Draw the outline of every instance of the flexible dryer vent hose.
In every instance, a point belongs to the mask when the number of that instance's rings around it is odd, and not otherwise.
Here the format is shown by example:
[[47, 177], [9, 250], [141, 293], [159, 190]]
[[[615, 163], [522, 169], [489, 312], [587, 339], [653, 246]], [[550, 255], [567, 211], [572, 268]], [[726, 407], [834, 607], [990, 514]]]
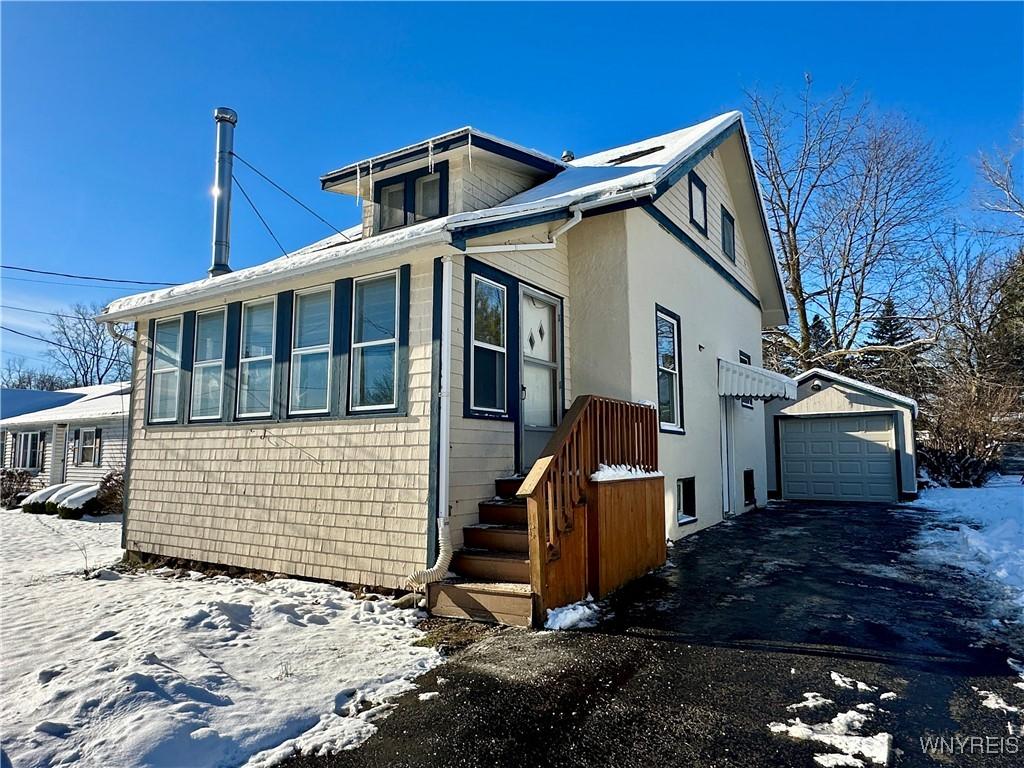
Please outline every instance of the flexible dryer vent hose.
[[407, 583], [410, 589], [417, 590], [426, 584], [441, 581], [446, 577], [452, 558], [452, 548], [449, 527], [449, 521], [446, 515], [438, 518], [439, 551], [434, 567], [419, 571], [409, 576]]

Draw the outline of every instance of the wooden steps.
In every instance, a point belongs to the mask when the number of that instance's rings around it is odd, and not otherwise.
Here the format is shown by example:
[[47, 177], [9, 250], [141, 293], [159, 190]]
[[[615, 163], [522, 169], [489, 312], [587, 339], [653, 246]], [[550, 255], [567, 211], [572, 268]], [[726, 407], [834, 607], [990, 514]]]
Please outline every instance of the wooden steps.
[[533, 617], [526, 504], [514, 495], [522, 482], [522, 478], [502, 478], [495, 482], [497, 496], [479, 504], [479, 523], [463, 527], [464, 546], [454, 554], [450, 568], [458, 577], [427, 586], [428, 609], [433, 615], [529, 627]]

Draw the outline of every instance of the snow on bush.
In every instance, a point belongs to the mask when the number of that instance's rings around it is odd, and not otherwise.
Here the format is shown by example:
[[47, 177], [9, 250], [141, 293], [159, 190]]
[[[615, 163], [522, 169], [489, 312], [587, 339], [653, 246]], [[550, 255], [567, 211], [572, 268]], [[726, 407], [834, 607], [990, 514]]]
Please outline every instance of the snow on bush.
[[436, 650], [413, 645], [421, 636], [415, 611], [398, 609], [387, 600], [366, 601], [336, 586], [279, 578], [260, 584], [248, 580], [159, 571], [125, 575], [100, 567], [120, 558], [120, 525], [115, 521], [75, 521], [3, 512], [0, 516], [0, 575], [5, 604], [0, 639], [5, 650], [0, 685], [0, 722], [4, 722], [4, 752], [18, 768], [38, 766], [190, 766], [270, 766], [298, 752], [332, 751], [357, 746], [375, 731], [374, 722], [392, 707], [388, 699], [414, 688], [412, 680], [441, 661]]
[[575, 628], [587, 628], [596, 626], [600, 618], [600, 608], [589, 593], [587, 599], [558, 608], [548, 610], [548, 617], [545, 624], [545, 629], [554, 630], [563, 630]]
[[929, 510], [934, 516], [919, 536], [916, 556], [924, 560], [942, 564], [953, 564], [1002, 586], [1014, 608], [1016, 621], [1024, 623], [1024, 487], [1017, 476], [1005, 476], [996, 478], [983, 488], [936, 488], [923, 491], [915, 506]]

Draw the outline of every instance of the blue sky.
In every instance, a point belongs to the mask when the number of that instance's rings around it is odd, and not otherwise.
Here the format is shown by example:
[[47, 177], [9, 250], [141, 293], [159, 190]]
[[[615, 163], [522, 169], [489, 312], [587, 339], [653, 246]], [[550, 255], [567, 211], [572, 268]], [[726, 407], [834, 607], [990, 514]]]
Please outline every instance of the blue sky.
[[[0, 11], [2, 54], [2, 199], [0, 244], [4, 264], [131, 279], [179, 282], [203, 277], [209, 261], [214, 106], [229, 105], [240, 113], [235, 150], [340, 227], [356, 222], [358, 211], [352, 199], [319, 191], [318, 175], [337, 166], [466, 124], [554, 154], [569, 146], [579, 155], [681, 127], [744, 104], [744, 88], [797, 92], [807, 71], [821, 93], [849, 83], [883, 108], [907, 111], [945, 147], [965, 201], [973, 180], [973, 159], [979, 149], [1005, 144], [1024, 113], [1024, 7], [1020, 4], [582, 4], [110, 4], [4, 3]], [[237, 173], [288, 250], [328, 235], [330, 230], [241, 168]], [[103, 301], [132, 292], [15, 281], [4, 269], [3, 304], [52, 311], [78, 300]], [[271, 259], [279, 252], [239, 195], [234, 196], [231, 266], [240, 267]], [[46, 316], [3, 310], [3, 324], [36, 334], [45, 326]], [[2, 352], [43, 359], [42, 346], [4, 332]]]

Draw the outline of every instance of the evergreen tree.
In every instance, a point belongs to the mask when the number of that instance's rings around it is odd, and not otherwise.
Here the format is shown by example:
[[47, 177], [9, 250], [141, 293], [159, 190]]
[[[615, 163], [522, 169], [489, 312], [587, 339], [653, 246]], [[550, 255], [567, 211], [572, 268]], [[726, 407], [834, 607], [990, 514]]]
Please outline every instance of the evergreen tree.
[[923, 356], [928, 347], [917, 345], [902, 349], [919, 337], [911, 321], [900, 317], [895, 302], [888, 296], [882, 303], [878, 316], [872, 322], [865, 346], [890, 347], [895, 349], [876, 351], [863, 354], [854, 374], [866, 381], [894, 392], [920, 400], [931, 388], [931, 368]]

